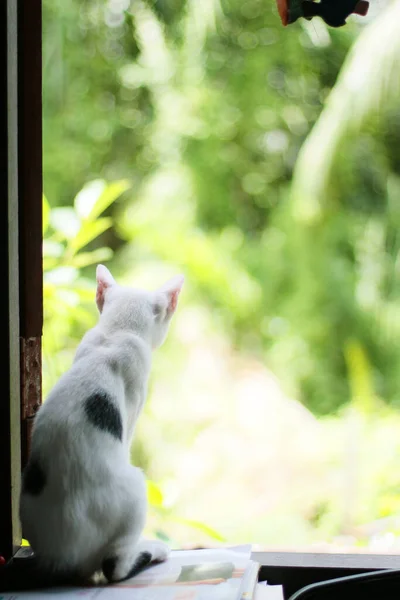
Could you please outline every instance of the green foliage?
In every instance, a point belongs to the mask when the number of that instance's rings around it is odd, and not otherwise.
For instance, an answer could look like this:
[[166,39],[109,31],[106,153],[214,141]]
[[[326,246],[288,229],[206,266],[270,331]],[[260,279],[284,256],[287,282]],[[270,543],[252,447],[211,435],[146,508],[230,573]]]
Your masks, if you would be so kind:
[[212,542],[226,542],[226,540],[221,534],[211,527],[199,521],[178,516],[174,510],[165,506],[162,492],[159,486],[153,480],[147,480],[147,490],[148,500],[150,507],[150,516],[149,514],[150,527],[157,537],[175,545],[178,545],[165,530],[165,525],[170,526],[176,524],[180,525],[187,529],[200,533],[204,537]]
[[[110,260],[113,253],[109,247],[101,245],[101,236],[112,224],[112,219],[108,217],[99,218],[120,195],[130,187],[128,181],[119,181],[108,184],[102,180],[95,180],[84,186],[75,198],[73,206],[51,208],[47,198],[43,197],[43,236],[44,297],[43,380],[43,387],[45,395],[61,374],[70,364],[78,342],[88,328],[94,325],[94,305],[95,283],[92,268],[90,278],[85,278],[85,268]],[[92,247],[95,242],[97,247]]]
[[[196,288],[197,297],[214,309],[219,321],[237,345],[262,357],[280,375],[284,372],[286,389],[320,413],[332,410],[348,399],[342,347],[327,343],[330,305],[340,315],[324,292],[309,296],[309,277],[302,266],[293,272],[291,217],[287,207],[287,194],[297,153],[320,112],[326,95],[332,87],[356,29],[330,32],[321,22],[317,32],[306,23],[293,26],[289,36],[280,25],[276,12],[260,0],[227,3],[190,1],[173,3],[142,2],[106,4],[100,0],[85,3],[69,0],[59,3],[44,2],[45,187],[57,203],[65,204],[89,177],[128,177],[133,183],[132,194],[108,243],[115,250],[128,242],[118,260],[122,272],[127,261],[158,262],[178,265]],[[320,312],[310,334],[300,331],[309,317],[302,308]],[[95,225],[94,236],[109,225],[106,216]],[[321,239],[321,253],[329,251],[331,241]],[[83,70],[84,61],[89,61],[90,70]],[[63,147],[59,144],[62,129]]]
[[[399,271],[400,123],[398,107],[399,2],[389,3],[386,14],[363,29],[357,20],[334,32],[318,20],[282,28],[273,3],[260,0],[170,0],[166,1],[44,0],[44,183],[53,207],[44,206],[45,253],[45,389],[68,364],[80,334],[93,322],[93,273],[87,267],[111,257],[122,278],[153,284],[156,279],[179,269],[186,274],[185,301],[198,320],[206,314],[208,336],[221,334],[230,352],[262,363],[277,376],[286,393],[323,418],[319,422],[331,444],[325,459],[340,471],[337,441],[347,424],[358,445],[376,458],[364,493],[370,498],[356,518],[371,520],[398,508],[397,477],[385,471],[386,483],[378,474],[379,461],[391,465],[398,453],[394,433],[400,399],[400,348]],[[317,490],[314,503],[300,518],[286,507],[260,528],[266,536],[293,530],[304,538],[309,524],[328,537],[344,529],[339,496],[321,497]],[[144,414],[144,429],[165,448],[189,448],[207,421],[186,425],[151,413]],[[149,486],[154,531],[165,537],[164,516],[176,516],[175,503],[169,514],[161,492],[167,478],[149,458],[146,433],[137,440],[136,454],[162,488]],[[164,385],[186,369],[186,347],[171,335],[171,352],[156,365],[156,375],[162,374]],[[119,203],[113,201],[128,188],[127,179],[133,183]],[[373,432],[369,419],[380,419]],[[378,461],[384,445],[386,459]],[[385,427],[391,432],[385,445]],[[82,188],[74,203],[69,201]]]
[[[398,231],[398,198],[400,121],[397,104],[399,75],[396,57],[399,50],[398,21],[400,5],[395,1],[360,37],[349,54],[337,82],[313,130],[303,146],[296,165],[290,199],[290,215],[286,226],[298,231],[292,242],[295,271],[305,268],[314,281],[314,289],[318,290],[319,300],[314,300],[305,288],[305,300],[313,311],[327,316],[325,331],[345,359],[350,338],[358,339],[370,371],[372,389],[388,403],[400,406],[398,367],[400,359],[398,336],[400,331],[399,292],[400,277],[396,266],[400,250]],[[342,358],[329,362],[325,384],[327,389],[340,391],[336,384],[347,375]],[[309,385],[308,405],[318,412],[323,388]],[[340,395],[335,393],[326,407],[330,412],[338,407]],[[383,48],[380,44],[383,34],[394,41]],[[348,401],[349,390],[343,389],[342,401]],[[311,341],[310,328],[306,326],[305,338]],[[315,166],[315,175],[310,178],[310,164]],[[328,240],[324,246],[316,240]],[[327,354],[326,349],[318,348],[322,354]],[[387,142],[397,140],[397,145]]]

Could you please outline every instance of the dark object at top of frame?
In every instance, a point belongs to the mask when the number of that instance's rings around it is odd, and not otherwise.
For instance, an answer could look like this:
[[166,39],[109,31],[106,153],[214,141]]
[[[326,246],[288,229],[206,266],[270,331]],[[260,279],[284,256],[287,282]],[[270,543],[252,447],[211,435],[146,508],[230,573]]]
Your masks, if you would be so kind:
[[294,23],[298,18],[303,17],[310,21],[313,17],[318,16],[324,20],[326,24],[332,27],[340,27],[346,24],[347,17],[351,14],[356,14],[364,16],[368,13],[369,3],[367,0],[320,0],[320,2],[315,2],[311,0],[276,0],[278,9],[283,26]]

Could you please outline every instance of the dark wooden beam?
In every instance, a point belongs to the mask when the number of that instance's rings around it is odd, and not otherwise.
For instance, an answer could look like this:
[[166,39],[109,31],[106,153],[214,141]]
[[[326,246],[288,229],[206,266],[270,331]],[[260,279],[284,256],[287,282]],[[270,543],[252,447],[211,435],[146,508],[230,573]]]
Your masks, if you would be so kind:
[[41,341],[43,321],[43,281],[42,258],[42,15],[41,0],[18,1],[18,80],[19,206],[19,279],[21,364],[21,388],[22,466],[25,466],[30,451],[30,438],[34,417],[41,403]]
[[2,285],[0,320],[0,345],[2,372],[2,393],[0,397],[0,556],[9,559],[20,544],[21,536],[18,515],[21,469],[21,457],[24,463],[29,451],[29,439],[34,415],[41,401],[41,339],[43,318],[42,271],[42,131],[41,0],[6,0],[0,4],[0,193],[2,200],[0,204],[0,278]]

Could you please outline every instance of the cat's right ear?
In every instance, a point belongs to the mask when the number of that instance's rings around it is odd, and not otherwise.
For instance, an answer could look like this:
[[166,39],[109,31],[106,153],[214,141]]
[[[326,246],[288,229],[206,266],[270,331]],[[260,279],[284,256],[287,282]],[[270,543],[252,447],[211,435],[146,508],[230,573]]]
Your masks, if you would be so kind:
[[110,272],[105,266],[101,264],[97,266],[96,273],[97,286],[96,295],[96,301],[99,312],[101,313],[103,309],[104,303],[105,294],[106,290],[116,284],[114,279]]

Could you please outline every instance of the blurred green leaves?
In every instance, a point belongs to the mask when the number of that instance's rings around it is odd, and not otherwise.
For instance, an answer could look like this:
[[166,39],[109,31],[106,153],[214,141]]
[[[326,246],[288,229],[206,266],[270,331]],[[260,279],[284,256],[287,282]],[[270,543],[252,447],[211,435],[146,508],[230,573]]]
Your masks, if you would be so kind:
[[162,507],[163,503],[163,496],[160,487],[153,481],[148,479],[146,482],[147,490],[147,495],[149,503],[154,507],[158,508]]
[[[187,528],[195,530],[206,536],[209,539],[215,542],[226,542],[226,539],[217,531],[211,527],[195,519],[190,519],[178,516],[173,509],[167,508],[164,504],[164,498],[160,486],[150,479],[146,480],[148,502],[150,506],[150,510],[158,516],[162,524],[166,524],[167,527],[174,523]],[[171,540],[165,530],[158,530],[158,536],[162,539]],[[150,518],[155,515],[154,514],[150,516]]]
[[116,200],[126,191],[131,187],[131,183],[127,180],[118,181],[108,184],[103,180],[97,180],[85,185],[75,198],[74,202],[75,210],[80,217],[87,222],[93,222]]
[[126,180],[113,182],[109,184],[102,180],[97,180],[87,184],[77,195],[72,206],[51,208],[47,198],[43,196],[43,230],[44,304],[45,310],[43,348],[44,369],[43,380],[45,394],[71,362],[78,342],[88,328],[94,324],[94,298],[95,280],[93,275],[87,280],[84,269],[109,260],[113,254],[112,249],[99,243],[101,236],[113,223],[112,218],[100,216],[131,186]]
[[74,207],[57,207],[50,209],[47,199],[43,198],[44,256],[44,268],[46,272],[55,265],[81,268],[95,263],[101,260],[105,261],[111,259],[112,253],[110,248],[104,247],[82,253],[82,250],[113,225],[112,217],[99,217],[102,213],[130,187],[130,183],[126,180],[107,184],[102,179],[88,183],[75,197]]
[[[235,345],[247,352],[256,352],[279,377],[288,392],[319,414],[332,412],[351,399],[344,349],[348,335],[359,340],[375,368],[374,385],[388,402],[398,403],[396,367],[399,359],[392,340],[386,349],[383,343],[390,322],[398,330],[396,257],[398,250],[395,180],[399,175],[399,123],[396,96],[397,2],[361,35],[362,25],[353,21],[340,30],[327,30],[323,23],[297,23],[288,30],[281,27],[274,5],[268,8],[262,0],[226,1],[157,3],[144,1],[125,3],[69,0],[56,4],[44,0],[44,93],[45,190],[62,211],[45,218],[60,229],[47,243],[49,267],[58,263],[60,251],[69,266],[90,267],[91,261],[106,260],[114,250],[121,272],[127,263],[184,269],[193,286],[193,295],[213,312]],[[382,228],[381,247],[366,255],[363,229]],[[126,190],[127,178],[133,185],[116,212],[112,198]],[[367,310],[365,303],[367,287],[377,302]],[[373,261],[381,273],[366,283]],[[394,40],[389,46],[381,45],[382,31]],[[108,239],[105,247],[97,248],[96,239]],[[104,178],[116,182],[104,191]],[[81,189],[72,208],[70,200],[77,189]]]
[[[400,210],[400,122],[398,100],[399,2],[390,2],[376,22],[352,20],[341,30],[328,30],[321,22],[301,23],[282,29],[274,4],[258,0],[224,2],[187,0],[118,2],[101,0],[43,1],[45,189],[52,207],[44,199],[45,323],[45,389],[67,367],[80,336],[95,320],[93,264],[113,258],[115,267],[128,282],[138,275],[152,286],[157,277],[178,269],[187,275],[184,300],[195,316],[206,312],[212,330],[223,336],[229,351],[238,356],[254,358],[275,374],[287,394],[301,401],[317,415],[341,415],[355,407],[365,421],[379,409],[383,425],[376,434],[376,448],[381,448],[387,426],[394,437],[398,421],[384,414],[383,406],[400,407],[400,307]],[[391,468],[387,481],[370,482],[372,501],[364,514],[379,515],[398,505],[395,469]],[[163,474],[159,474],[161,485],[149,484],[149,501],[157,518],[153,529],[168,537],[162,526],[164,511]],[[174,430],[183,448],[192,434],[163,416],[150,431]],[[173,367],[167,358],[165,370],[173,378],[185,366],[182,346],[175,339]],[[338,530],[340,520],[330,499],[319,520],[330,522],[329,532]],[[141,439],[145,458],[148,440]],[[386,491],[379,500],[378,488]]]

